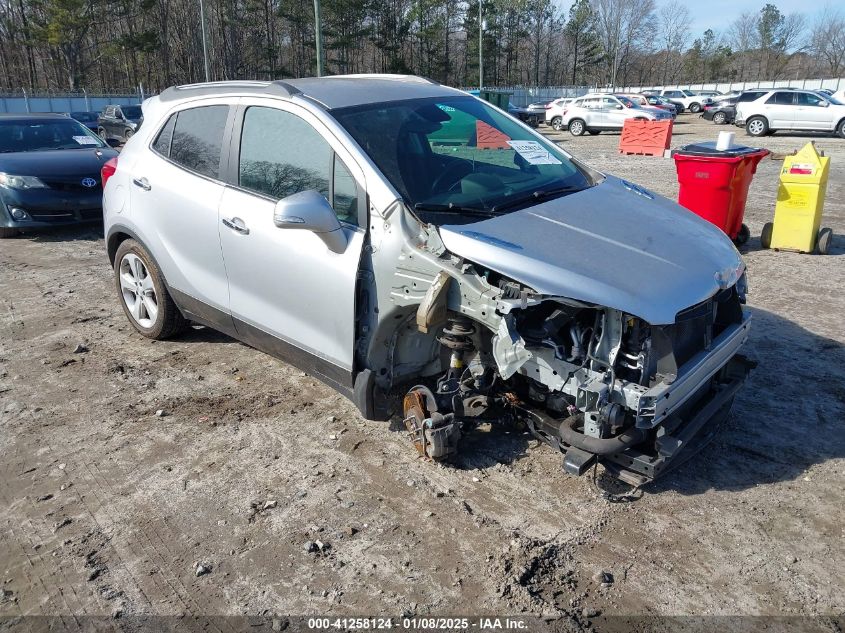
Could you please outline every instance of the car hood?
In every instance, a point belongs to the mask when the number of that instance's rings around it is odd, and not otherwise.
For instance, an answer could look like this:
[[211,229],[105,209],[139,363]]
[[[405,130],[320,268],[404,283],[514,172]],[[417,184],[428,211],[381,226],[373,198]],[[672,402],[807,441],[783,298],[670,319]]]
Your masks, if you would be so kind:
[[637,316],[654,325],[673,323],[678,312],[709,298],[721,288],[733,283],[744,269],[743,261],[728,237],[716,227],[675,203],[618,178],[610,177],[592,188],[501,216],[466,225],[445,225],[440,227],[441,240],[449,251],[529,286],[541,294],[565,297],[620,310]]
[[107,160],[118,155],[116,151],[110,148],[91,148],[93,149],[49,150],[33,152],[20,152],[0,154],[0,171],[18,175],[39,176],[88,176],[99,173],[102,166]]

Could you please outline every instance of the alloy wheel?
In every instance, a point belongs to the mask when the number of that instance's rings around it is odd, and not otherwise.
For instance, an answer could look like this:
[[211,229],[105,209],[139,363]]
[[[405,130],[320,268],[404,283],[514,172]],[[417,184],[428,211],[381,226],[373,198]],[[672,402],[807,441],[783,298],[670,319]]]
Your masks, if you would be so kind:
[[752,119],[748,124],[748,129],[749,133],[755,136],[762,135],[765,131],[765,126],[762,120],[758,119]]
[[121,294],[131,316],[142,328],[152,328],[157,320],[159,309],[158,302],[152,278],[142,259],[132,252],[126,254],[120,262],[119,275]]

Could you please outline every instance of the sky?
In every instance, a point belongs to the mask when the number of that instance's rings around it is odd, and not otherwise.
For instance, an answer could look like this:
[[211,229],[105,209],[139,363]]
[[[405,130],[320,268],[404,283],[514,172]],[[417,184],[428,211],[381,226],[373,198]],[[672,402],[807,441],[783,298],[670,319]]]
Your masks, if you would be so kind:
[[[823,2],[808,2],[804,0],[698,0],[685,3],[692,17],[691,32],[691,39],[698,37],[708,28],[723,34],[730,24],[741,14],[745,12],[759,12],[768,1],[777,6],[783,14],[798,13],[804,13],[810,22],[823,7]],[[662,0],[657,0],[658,7]]]

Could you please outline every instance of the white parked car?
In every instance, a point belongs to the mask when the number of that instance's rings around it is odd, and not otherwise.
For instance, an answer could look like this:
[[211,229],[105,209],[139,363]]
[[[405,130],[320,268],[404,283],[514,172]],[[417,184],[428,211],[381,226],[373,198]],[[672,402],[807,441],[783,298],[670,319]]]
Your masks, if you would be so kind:
[[779,130],[796,130],[834,132],[845,139],[845,104],[830,95],[807,90],[779,89],[768,91],[753,101],[738,103],[735,124],[746,128],[746,132],[752,136],[763,136]]
[[689,90],[673,88],[668,88],[657,91],[657,94],[666,98],[673,102],[681,104],[685,109],[692,113],[698,113],[702,110],[704,105],[712,102],[712,97],[699,95]]
[[670,112],[657,109],[646,110],[630,99],[622,95],[606,94],[590,94],[576,99],[562,116],[561,129],[567,128],[573,136],[582,136],[585,132],[594,135],[598,134],[602,131],[621,131],[626,119],[657,120],[670,120],[674,117]]
[[545,123],[559,132],[562,128],[562,121],[563,115],[568,107],[576,98],[558,98],[546,106],[545,113]]

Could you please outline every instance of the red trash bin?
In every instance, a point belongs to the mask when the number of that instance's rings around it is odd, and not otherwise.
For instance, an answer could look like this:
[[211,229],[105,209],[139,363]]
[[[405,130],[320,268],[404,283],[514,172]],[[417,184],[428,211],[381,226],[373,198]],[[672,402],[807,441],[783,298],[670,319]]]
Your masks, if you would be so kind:
[[674,154],[678,180],[680,185],[678,203],[722,229],[731,239],[740,244],[748,240],[749,232],[743,221],[748,190],[757,166],[761,159],[770,153],[765,149],[739,146],[719,151],[714,141],[684,146]]

